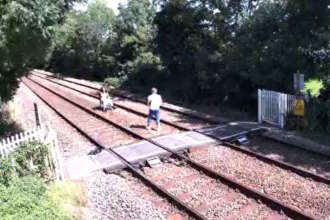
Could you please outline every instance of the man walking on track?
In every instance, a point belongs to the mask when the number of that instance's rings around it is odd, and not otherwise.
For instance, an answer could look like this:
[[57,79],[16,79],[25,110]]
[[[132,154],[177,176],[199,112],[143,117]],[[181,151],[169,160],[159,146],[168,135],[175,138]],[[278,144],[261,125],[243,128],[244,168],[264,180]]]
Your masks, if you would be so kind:
[[162,99],[160,95],[158,93],[157,95],[157,90],[156,88],[152,88],[151,91],[152,94],[148,96],[148,100],[147,100],[149,108],[149,114],[147,120],[147,129],[149,130],[151,129],[150,124],[152,120],[153,116],[156,120],[157,127],[157,131],[160,131],[160,107],[162,103]]

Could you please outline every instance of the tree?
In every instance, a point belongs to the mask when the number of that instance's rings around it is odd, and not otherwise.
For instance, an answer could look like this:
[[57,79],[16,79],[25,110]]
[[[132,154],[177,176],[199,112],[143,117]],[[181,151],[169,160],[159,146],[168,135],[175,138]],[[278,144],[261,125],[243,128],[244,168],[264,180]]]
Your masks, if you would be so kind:
[[328,30],[329,18],[327,6],[327,1],[277,1],[273,2],[263,2],[251,15],[244,19],[241,25],[235,41],[235,55],[238,59],[231,63],[230,67],[233,68],[240,78],[247,76],[248,81],[245,82],[252,84],[253,91],[258,87],[264,87],[271,89],[290,92],[292,88],[292,74],[299,70],[309,77],[314,75],[318,72],[319,64],[311,55],[314,51],[325,50],[328,46],[329,38],[325,37]]
[[153,4],[151,4],[149,0],[129,0],[127,6],[120,5],[115,27],[116,37],[109,52],[113,54],[117,63],[116,66],[115,72],[118,76],[125,75],[131,76],[131,74],[140,72],[139,68],[145,64],[157,62],[157,58],[155,58],[151,52],[151,45],[154,34],[154,29],[153,20],[156,12]]
[[158,28],[158,33],[156,39],[156,50],[160,55],[168,71],[168,84],[172,85],[171,89],[176,96],[187,101],[197,101],[199,97],[207,97],[211,98],[203,100],[214,102],[210,99],[221,100],[216,94],[223,89],[217,88],[223,77],[224,60],[225,56],[231,48],[233,35],[238,22],[238,16],[242,10],[243,4],[239,1],[210,1],[192,0],[188,1],[184,0],[170,0],[162,2],[162,10],[157,15],[155,21]]
[[113,24],[115,20],[114,12],[106,6],[104,0],[96,0],[89,4],[86,11],[73,11],[67,14],[64,20],[64,23],[59,25],[56,30],[54,41],[54,50],[51,61],[50,67],[58,71],[70,73],[78,72],[80,76],[85,73],[92,73],[92,75],[102,80],[108,71],[109,72],[106,58],[103,56],[102,51],[105,46],[107,41],[111,41],[113,37]]
[[0,3],[0,64],[0,101],[6,101],[10,99],[14,93],[18,85],[17,78],[21,77],[28,67],[40,64],[43,60],[50,44],[55,23],[56,24],[61,20],[66,9],[69,8],[72,1],[52,0],[15,0],[11,1],[1,0]]

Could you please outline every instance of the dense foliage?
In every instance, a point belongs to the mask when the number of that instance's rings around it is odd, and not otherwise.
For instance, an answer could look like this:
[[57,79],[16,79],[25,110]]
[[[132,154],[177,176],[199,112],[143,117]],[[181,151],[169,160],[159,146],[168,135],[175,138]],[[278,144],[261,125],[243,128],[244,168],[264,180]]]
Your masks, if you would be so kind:
[[47,146],[37,142],[31,142],[23,144],[14,152],[6,158],[0,158],[0,213],[1,219],[9,220],[14,219],[63,219],[70,219],[66,214],[62,212],[47,193],[47,186],[45,182],[48,178],[47,171],[49,169],[47,161],[48,150]]
[[48,178],[48,172],[49,168],[48,163],[48,146],[37,142],[27,142],[18,147],[17,150],[12,153],[7,157],[0,159],[0,184],[8,186],[12,180],[18,177],[22,177],[30,175],[39,176],[44,178]]
[[47,187],[43,180],[38,177],[27,176],[20,178],[15,178],[11,180],[9,186],[7,186],[0,184],[0,213],[1,219],[6,220],[13,220],[20,219],[24,220],[31,219],[59,220],[67,220],[72,219],[61,211],[52,200],[48,197],[47,192]]
[[[86,12],[75,12],[67,17],[65,25],[61,26],[60,36],[66,40],[64,49],[62,44],[57,44],[54,56],[60,62],[50,65],[54,69],[62,72],[92,75],[97,74],[98,78],[112,77],[107,81],[116,85],[122,83],[136,89],[141,88],[147,90],[153,85],[160,87],[162,91],[174,96],[179,99],[192,102],[203,101],[210,104],[221,104],[226,103],[241,106],[255,105],[256,88],[274,89],[287,92],[292,91],[292,74],[300,70],[308,78],[316,76],[321,77],[328,75],[329,17],[328,1],[287,1],[283,0],[271,1],[241,0],[220,1],[204,0],[159,0],[152,3],[148,0],[130,0],[126,6],[121,6],[118,15],[109,19],[103,19],[103,23],[96,18],[86,19],[96,8],[106,8],[101,0],[91,3]],[[106,29],[98,29],[106,36],[98,41],[97,46],[85,43],[90,37],[89,33],[79,31],[81,27],[90,25],[100,26],[101,22]],[[111,9],[98,10],[98,17],[107,17]],[[87,59],[92,55],[99,59]],[[79,53],[85,49],[90,53]]]
[[93,4],[89,4],[87,12],[77,12],[73,11],[65,15],[65,23],[57,26],[55,36],[53,39],[53,44],[54,50],[50,61],[50,65],[60,72],[65,72],[73,74],[78,73],[82,78],[85,74],[89,77],[101,78],[97,76],[107,71],[111,66],[111,60],[102,52],[107,42],[110,42],[113,37],[113,24],[115,15],[112,10],[107,7],[103,1],[98,0]]
[[71,0],[0,0],[0,85],[0,102],[9,100],[12,96],[18,85],[17,80],[29,66],[36,66],[41,63],[42,63],[47,53],[47,49],[50,45],[54,29],[54,25],[63,19],[64,12],[69,9],[72,2]]
[[[73,10],[63,15],[63,1],[44,1],[39,8],[40,0],[17,0],[4,3],[0,10],[2,14],[0,25],[0,53],[0,59],[7,59],[0,62],[0,79],[0,83],[6,82],[7,87],[1,87],[3,99],[13,92],[16,84],[17,68],[35,64],[41,64],[41,60],[36,60],[36,54],[47,54],[44,66],[52,71],[101,80],[107,79],[106,82],[117,87],[128,87],[132,90],[146,92],[153,86],[158,86],[162,94],[184,101],[222,106],[227,105],[250,111],[256,110],[257,88],[264,88],[293,93],[293,74],[299,71],[304,74],[306,79],[318,79],[324,82],[324,88],[318,98],[313,98],[322,105],[329,100],[329,88],[326,82],[329,78],[330,56],[329,49],[330,37],[329,30],[330,0],[313,1],[309,0],[277,0],[271,1],[247,0],[128,0],[127,5],[120,5],[118,16],[108,8],[103,0],[90,1],[86,11]],[[20,16],[12,16],[23,12],[30,12]],[[323,120],[330,124],[329,119],[322,116]],[[62,21],[54,29],[54,24]]]

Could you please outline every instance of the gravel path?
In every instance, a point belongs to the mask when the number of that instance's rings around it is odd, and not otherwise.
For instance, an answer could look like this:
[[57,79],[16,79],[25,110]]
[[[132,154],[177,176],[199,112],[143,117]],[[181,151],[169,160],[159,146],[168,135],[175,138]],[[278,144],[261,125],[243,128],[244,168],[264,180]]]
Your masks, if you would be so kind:
[[89,209],[94,210],[91,216],[85,219],[102,220],[117,220],[121,219],[140,220],[167,220],[171,216],[178,214],[184,219],[187,219],[187,216],[179,211],[165,200],[149,190],[149,189],[137,179],[132,177],[128,172],[124,171],[119,175],[111,174],[107,175],[101,172],[96,174],[87,181]]
[[282,143],[265,138],[259,137],[253,137],[250,141],[248,145],[243,146],[241,147],[247,148],[255,152],[260,153],[268,157],[288,163],[301,168],[315,173],[330,178],[330,157],[324,156],[317,154],[311,153],[296,147],[289,146]]
[[51,109],[45,104],[28,89],[25,85],[21,83],[19,87],[15,96],[15,101],[17,101],[20,114],[18,123],[22,126],[23,129],[30,129],[34,127],[36,123],[35,121],[34,108],[33,103],[37,103],[40,113],[41,123],[50,123],[52,127],[57,133],[60,151],[64,160],[69,159],[73,157],[85,155],[91,151],[95,149],[95,146],[91,143],[83,136],[76,130],[69,125],[62,119]]
[[330,186],[304,178],[296,174],[268,164],[223,146],[216,146],[193,151],[189,154],[191,158],[217,171],[233,177],[237,180],[274,197],[287,204],[293,205],[297,207],[302,211],[310,213],[323,219],[330,219]]

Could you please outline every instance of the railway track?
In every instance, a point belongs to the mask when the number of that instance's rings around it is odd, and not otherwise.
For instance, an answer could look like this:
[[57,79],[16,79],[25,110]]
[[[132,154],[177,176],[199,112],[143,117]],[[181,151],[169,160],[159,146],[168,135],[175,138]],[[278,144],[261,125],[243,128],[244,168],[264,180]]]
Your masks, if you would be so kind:
[[[161,118],[161,122],[163,123],[181,130],[190,130],[207,126],[214,125],[217,123],[211,122],[213,123],[200,119],[196,119],[192,120],[187,116],[183,116],[178,112],[174,112],[170,111],[166,107],[166,111],[162,112],[163,117]],[[46,78],[35,74],[33,75],[47,80],[54,83],[70,89],[92,98],[99,99],[98,92],[101,90],[94,88],[86,87],[82,85],[67,81],[63,80],[59,81],[59,79],[53,77],[51,78]],[[134,104],[131,102],[129,103],[134,105],[128,107],[125,100],[115,100],[117,101],[113,104],[117,107],[141,116],[147,117],[148,108],[144,102],[140,101]],[[123,96],[118,96],[125,99],[127,99]],[[185,123],[189,120],[190,123]],[[76,88],[73,86],[75,84]],[[180,120],[177,119],[180,118]]]
[[[264,162],[278,166],[282,168],[296,173],[304,177],[313,179],[313,180],[327,184],[330,184],[330,179],[326,177],[307,170],[293,165],[289,163],[274,159],[266,156],[254,151],[229,142],[223,141],[217,137],[211,136],[215,138],[225,146],[263,161]],[[97,89],[93,87],[82,84],[78,84],[69,80],[64,81],[56,78],[51,79],[43,77],[39,75],[34,75],[36,76],[53,83],[66,88],[87,96],[98,100],[98,97],[96,93]],[[136,108],[126,106],[123,104],[115,104],[117,107],[122,108],[133,113],[146,117],[147,107],[143,109],[138,106],[132,106]],[[168,125],[184,131],[188,131],[192,129],[184,125],[178,125],[176,120],[171,121],[162,119],[164,123]],[[87,91],[82,89],[87,88]],[[202,124],[200,121],[198,124]]]
[[[202,121],[206,122],[210,124],[218,124],[229,123],[230,121],[223,119],[219,119],[208,114],[198,112],[190,111],[192,110],[185,111],[175,106],[169,105],[170,106],[165,105],[167,106],[161,106],[162,109],[189,117],[196,118]],[[119,90],[111,90],[110,93],[111,93],[115,96],[117,96],[137,102],[144,104],[146,104],[146,100],[134,96],[125,92],[123,92]],[[305,151],[323,157],[330,157],[325,155],[320,152],[314,151],[294,145],[290,143],[287,143],[277,139],[274,139],[268,136],[264,136],[264,138],[292,147],[301,149],[301,151]],[[73,84],[78,85],[82,87],[91,89],[93,91],[99,91],[100,87],[97,86],[92,83],[88,84],[69,79],[61,79],[61,81],[66,82],[70,84]],[[38,70],[36,70],[31,73],[36,74],[37,74],[37,76],[43,75],[41,76],[46,76],[55,79],[59,79],[50,73],[42,72]]]
[[[165,146],[159,144],[150,139],[143,136],[127,128],[115,123],[105,116],[97,113],[89,108],[83,106],[76,101],[74,101],[58,93],[53,90],[35,82],[25,79],[22,81],[40,98],[49,106],[68,122],[89,139],[98,146],[102,148],[108,148],[106,144],[102,142],[102,137],[94,134],[91,126],[85,128],[84,124],[74,121],[74,116],[79,115],[79,118],[82,118],[83,112],[98,119],[93,118],[93,121],[105,122],[122,131],[134,138],[142,140],[146,140],[153,144],[170,152],[179,159],[187,162],[192,169],[205,173],[203,174],[212,180],[216,179],[221,181],[221,183],[235,189],[239,189],[241,193],[255,200],[259,200],[273,209],[283,211],[288,217],[303,219],[314,219],[316,218],[300,211],[294,207],[288,206],[273,198],[243,185],[228,177],[214,171],[184,156],[178,154],[172,151]],[[179,199],[175,197],[170,193],[156,184],[156,189],[172,201],[176,203],[179,207],[183,208],[194,217],[200,219],[206,219],[206,217],[199,212],[187,205]],[[128,168],[139,177],[144,179],[148,184],[153,185],[151,180],[146,178],[141,172],[137,170],[123,158],[119,157]],[[74,113],[70,113],[69,109],[75,109]],[[111,149],[107,149],[114,153],[116,152]],[[86,123],[91,121],[86,119]],[[66,105],[71,105],[70,107]]]
[[[181,110],[183,109],[178,109],[173,106],[169,105],[163,105],[162,104],[161,109],[177,114],[184,115],[188,117],[203,121],[204,123],[215,124],[230,122],[224,119],[219,120],[215,118],[211,115],[203,113],[191,111],[191,110],[187,111]],[[125,99],[129,99],[135,102],[137,102],[145,105],[146,104],[146,100],[145,99],[136,97],[126,93],[119,90],[111,90],[110,93],[115,96],[121,97]],[[91,85],[93,84],[88,84],[67,79],[61,78],[62,81],[65,82],[78,85],[99,92],[101,87],[102,86]],[[35,70],[30,73],[34,74],[38,74],[49,77],[55,79],[60,79],[50,74],[46,74],[45,72],[40,72],[39,70]]]

